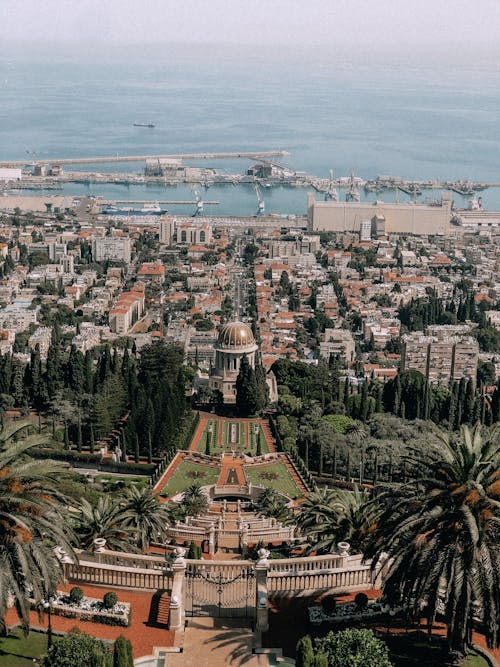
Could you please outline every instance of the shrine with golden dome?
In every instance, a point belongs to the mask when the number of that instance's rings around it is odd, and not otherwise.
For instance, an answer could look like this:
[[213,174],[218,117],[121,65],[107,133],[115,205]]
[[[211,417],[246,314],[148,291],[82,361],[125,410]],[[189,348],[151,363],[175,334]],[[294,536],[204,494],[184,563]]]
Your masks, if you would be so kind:
[[236,400],[236,381],[239,373],[242,356],[246,355],[251,368],[255,368],[256,353],[259,348],[249,325],[240,321],[232,321],[222,327],[215,345],[215,365],[210,372],[209,383],[210,389],[221,391],[224,404],[234,404]]

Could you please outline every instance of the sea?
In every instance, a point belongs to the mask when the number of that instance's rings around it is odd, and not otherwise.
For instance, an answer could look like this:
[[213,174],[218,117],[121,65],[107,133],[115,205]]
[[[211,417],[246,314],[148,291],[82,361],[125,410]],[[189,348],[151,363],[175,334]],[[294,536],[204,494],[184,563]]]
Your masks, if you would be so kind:
[[[397,59],[334,59],[327,53],[253,49],[171,46],[167,48],[114,50],[111,54],[67,51],[35,54],[27,50],[3,51],[0,63],[0,160],[45,159],[123,155],[284,150],[291,154],[276,161],[296,169],[326,179],[331,169],[337,177],[353,173],[368,180],[382,174],[408,178],[500,182],[500,68],[497,62],[483,64],[430,61],[406,64]],[[99,195],[109,199],[146,201],[195,199],[191,186],[89,185],[67,184],[64,193]],[[223,185],[204,190],[200,196],[220,203],[205,206],[205,215],[255,215],[258,206],[252,185]],[[267,213],[302,214],[306,212],[306,188],[274,187],[263,191]],[[244,173],[253,161],[241,159],[197,162],[230,173]],[[79,166],[71,170],[142,172],[144,164]],[[500,188],[490,188],[481,192],[484,209],[500,210]],[[362,199],[394,201],[395,192],[362,193]],[[180,214],[193,214],[193,206],[171,205],[170,212]],[[453,193],[455,206],[466,209],[470,199]],[[424,190],[419,201],[438,199],[441,192]],[[153,122],[154,128],[134,127],[134,122]],[[400,192],[398,201],[408,201],[410,197]]]

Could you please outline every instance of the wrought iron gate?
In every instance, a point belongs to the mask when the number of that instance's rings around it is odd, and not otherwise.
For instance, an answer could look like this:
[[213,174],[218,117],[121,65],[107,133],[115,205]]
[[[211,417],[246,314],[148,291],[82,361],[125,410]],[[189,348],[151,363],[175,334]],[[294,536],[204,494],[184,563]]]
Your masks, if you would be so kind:
[[231,565],[200,565],[189,564],[186,570],[186,602],[185,607],[187,616],[238,617],[255,618],[255,605],[256,595],[254,571],[252,567]]

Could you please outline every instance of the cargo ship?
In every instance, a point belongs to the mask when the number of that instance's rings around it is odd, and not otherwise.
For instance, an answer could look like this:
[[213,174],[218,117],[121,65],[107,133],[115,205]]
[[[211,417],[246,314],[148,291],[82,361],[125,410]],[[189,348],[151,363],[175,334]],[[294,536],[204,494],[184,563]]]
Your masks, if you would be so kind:
[[107,215],[124,215],[128,216],[151,215],[161,215],[167,213],[167,209],[162,209],[157,202],[146,203],[142,208],[124,207],[119,207],[111,205],[106,205],[101,208],[101,213]]
[[151,122],[145,123],[138,122],[134,122],[133,125],[135,127],[141,127],[154,128],[155,126],[155,124]]

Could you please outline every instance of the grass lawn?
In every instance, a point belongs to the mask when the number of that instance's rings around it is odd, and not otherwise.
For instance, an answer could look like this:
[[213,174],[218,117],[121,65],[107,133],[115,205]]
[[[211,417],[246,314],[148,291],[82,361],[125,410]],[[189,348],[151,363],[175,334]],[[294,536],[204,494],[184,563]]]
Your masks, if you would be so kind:
[[221,468],[217,465],[212,465],[200,464],[189,461],[182,461],[167,482],[161,491],[161,495],[172,496],[181,492],[191,484],[196,483],[202,486],[210,485],[216,483],[219,477]]
[[274,462],[260,465],[244,466],[244,470],[247,481],[258,486],[269,487],[292,498],[300,497],[302,493],[295,483],[286,465],[281,462]]
[[[390,648],[390,657],[394,667],[423,667],[442,667],[446,662],[446,653],[441,646],[435,643],[429,644],[424,637],[400,637],[393,636],[385,638]],[[474,652],[471,652],[462,664],[462,667],[488,667],[486,660]]]
[[[46,654],[47,648],[47,635],[39,632],[31,631],[28,637],[24,637],[21,630],[16,629],[6,637],[0,638],[0,667],[33,667],[41,664],[41,658]],[[53,636],[54,643],[59,640],[59,636]]]
[[[234,420],[221,422],[217,420],[209,420],[206,425],[199,439],[197,447],[197,451],[201,453],[205,453],[207,436],[211,427],[210,446],[210,453],[213,455],[219,455],[223,452],[230,452],[234,449],[238,452],[244,452],[250,455],[256,455],[257,434],[255,432],[255,424],[257,424],[260,435],[261,448],[262,454],[269,453],[269,448],[261,425],[257,423],[248,423],[249,439],[248,447],[245,436],[245,422]],[[235,422],[238,426],[238,437],[236,443],[230,443],[230,424]],[[222,429],[222,441],[219,446],[218,442],[219,429]]]

